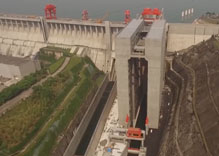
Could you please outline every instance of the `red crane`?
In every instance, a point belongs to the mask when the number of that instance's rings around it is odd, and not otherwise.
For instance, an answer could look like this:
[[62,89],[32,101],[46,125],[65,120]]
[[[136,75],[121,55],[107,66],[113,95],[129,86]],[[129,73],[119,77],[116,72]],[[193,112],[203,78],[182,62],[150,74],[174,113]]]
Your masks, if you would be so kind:
[[52,4],[48,4],[47,6],[46,4],[44,11],[45,9],[45,15],[46,19],[56,19],[56,6]]
[[125,13],[125,19],[124,20],[127,25],[131,20],[131,14],[130,10],[126,10]]
[[142,17],[145,21],[149,22],[153,22],[153,21],[161,18],[162,16],[162,11],[157,8],[152,9],[150,8],[145,8],[142,13]]
[[88,20],[89,16],[88,18],[88,11],[87,10],[83,10],[82,13],[82,20]]

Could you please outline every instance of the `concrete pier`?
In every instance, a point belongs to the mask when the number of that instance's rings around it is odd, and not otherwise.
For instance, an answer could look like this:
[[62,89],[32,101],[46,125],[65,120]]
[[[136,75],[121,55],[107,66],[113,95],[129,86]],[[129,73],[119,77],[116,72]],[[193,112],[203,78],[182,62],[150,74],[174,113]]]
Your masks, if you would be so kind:
[[164,76],[165,66],[164,59],[165,61],[166,43],[166,22],[163,20],[159,21],[156,21],[152,26],[145,40],[145,54],[148,61],[148,84],[147,103],[147,114],[149,121],[149,128],[156,128],[156,130],[159,126],[160,109],[162,96],[161,98],[164,82]]
[[161,95],[163,86],[164,76],[164,58],[166,47],[166,22],[163,20],[155,21],[152,25],[146,37],[143,32],[145,25],[144,21],[139,19],[140,20],[133,20],[125,27],[121,33],[119,33],[116,39],[116,60],[117,82],[117,86],[119,114],[119,121],[123,126],[127,126],[126,119],[127,116],[130,117],[131,122],[127,124],[133,126],[134,126],[137,119],[138,111],[140,107],[142,97],[147,96],[147,115],[150,121],[148,126],[151,128],[159,128],[159,115],[160,111]]

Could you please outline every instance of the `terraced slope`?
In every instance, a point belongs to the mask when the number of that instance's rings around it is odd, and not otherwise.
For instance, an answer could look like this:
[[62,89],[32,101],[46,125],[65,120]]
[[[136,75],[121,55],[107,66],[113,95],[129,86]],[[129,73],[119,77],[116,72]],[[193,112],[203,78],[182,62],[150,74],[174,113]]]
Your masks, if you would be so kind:
[[172,69],[167,75],[168,79],[172,82],[172,91],[179,90],[179,96],[175,96],[176,102],[176,107],[171,125],[166,133],[166,140],[162,144],[160,152],[160,156],[185,156],[218,156],[219,152],[219,80],[219,42],[216,37],[213,37],[207,41],[183,51],[179,52],[180,55],[174,57]]
[[103,75],[94,65],[89,58],[81,58],[74,56],[72,56],[67,66],[59,73],[53,77],[50,78],[41,84],[33,88],[33,93],[27,98],[21,101],[19,105],[8,111],[0,118],[0,155],[4,156],[12,154],[26,156],[41,155],[49,155],[55,147],[62,135],[63,131],[67,128],[69,123],[77,112],[79,111],[81,106],[89,95],[90,91],[94,94],[100,80]]

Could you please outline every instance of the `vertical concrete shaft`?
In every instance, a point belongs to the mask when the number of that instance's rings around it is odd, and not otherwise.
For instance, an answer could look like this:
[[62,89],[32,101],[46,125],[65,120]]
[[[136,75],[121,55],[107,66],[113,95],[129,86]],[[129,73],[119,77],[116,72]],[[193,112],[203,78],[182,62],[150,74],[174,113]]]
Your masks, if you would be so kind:
[[130,101],[128,100],[130,100],[129,95],[130,97],[129,90],[129,72],[128,66],[129,68],[128,59],[129,59],[127,53],[125,52],[130,51],[130,41],[126,41],[118,39],[116,39],[116,65],[117,83],[117,89],[118,103],[119,119],[119,123],[124,126],[126,126],[126,122],[125,124],[127,114],[129,117],[130,115],[130,104],[129,106]]
[[[140,20],[132,20],[123,30],[116,38],[116,61],[117,83],[118,102],[119,108],[119,121],[122,125],[126,126],[125,120],[127,115],[129,115],[131,120],[130,123],[135,122],[136,117],[136,110],[139,105],[138,105],[141,101],[147,90],[147,115],[149,119],[149,127],[157,129],[159,126],[159,120],[161,99],[164,77],[164,56],[166,48],[165,45],[166,35],[166,22],[163,20],[155,21],[152,25],[145,40],[145,51],[144,56],[139,54],[135,49],[136,45],[137,45],[141,38],[140,34],[144,27],[144,22]],[[139,58],[147,60],[148,62],[141,60],[143,62],[137,63]]]
[[131,57],[132,51],[135,41],[137,33],[143,29],[144,24],[143,20],[139,20],[133,19],[126,27],[126,28],[121,31],[116,38],[115,46],[116,56],[116,64],[117,84],[118,108],[119,116],[119,123],[124,126],[127,126],[126,119],[127,114],[131,119],[130,121],[129,119],[129,124],[132,124],[135,117],[133,117],[133,108],[132,108],[135,104],[135,95],[132,97],[131,93],[135,94],[135,86],[130,85],[131,82],[133,77],[133,82],[135,82],[134,77],[128,75],[132,75],[132,68],[133,70],[133,73],[135,73],[134,60],[133,62],[133,69],[132,67],[131,62],[129,65],[129,61]]
[[131,100],[132,98],[131,104],[132,106],[131,115],[130,115],[132,120],[136,119],[135,118],[136,113],[135,115],[136,109],[136,99],[135,95],[136,97],[135,88],[136,87],[135,84],[136,86],[135,81],[135,67],[134,60],[131,60],[131,82],[130,80],[131,86],[131,97],[132,95]]
[[164,57],[166,49],[165,45],[166,35],[166,22],[163,20],[159,21],[154,22],[146,38],[145,42],[145,46],[146,52],[145,50],[146,57],[148,61],[148,82],[147,107],[147,114],[149,121],[149,128],[153,128],[157,129],[159,126],[160,107],[161,103],[161,98],[163,86],[164,78]]

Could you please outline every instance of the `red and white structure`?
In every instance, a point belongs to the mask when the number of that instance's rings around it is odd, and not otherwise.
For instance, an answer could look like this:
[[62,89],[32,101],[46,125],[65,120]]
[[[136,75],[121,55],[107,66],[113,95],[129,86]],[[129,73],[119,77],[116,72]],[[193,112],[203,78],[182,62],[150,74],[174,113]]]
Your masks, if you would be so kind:
[[163,14],[162,10],[160,10],[157,8],[152,9],[150,8],[145,8],[142,13],[143,14],[141,14],[143,19],[147,22],[151,23],[155,20],[161,19],[163,15]]
[[45,11],[45,15],[46,19],[56,19],[56,6],[52,4],[48,4],[47,6],[46,4],[44,11]]
[[83,10],[82,13],[82,20],[88,20],[89,19],[88,15],[88,11],[87,10]]
[[124,21],[127,25],[131,20],[131,14],[130,10],[126,10],[125,13],[125,17]]

